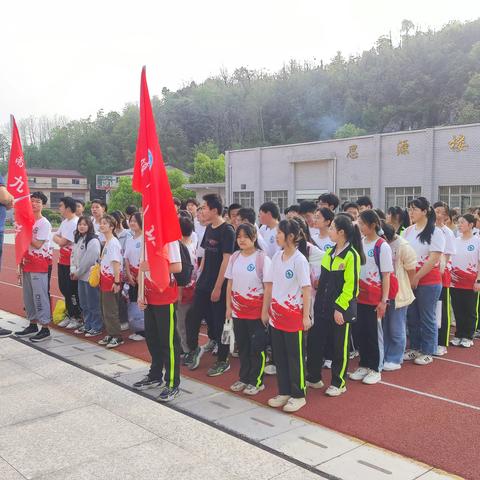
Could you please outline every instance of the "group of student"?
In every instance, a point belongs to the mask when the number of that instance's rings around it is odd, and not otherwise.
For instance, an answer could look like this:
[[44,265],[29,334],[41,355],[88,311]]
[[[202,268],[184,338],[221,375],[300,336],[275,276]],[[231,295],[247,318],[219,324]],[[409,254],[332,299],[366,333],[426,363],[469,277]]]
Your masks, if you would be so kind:
[[[35,218],[32,241],[21,268],[25,308],[30,325],[15,335],[37,342],[49,339],[51,315],[49,290],[54,242],[59,246],[58,283],[65,300],[67,316],[59,325],[87,337],[99,337],[98,343],[112,349],[124,343],[122,330],[131,329],[130,340],[145,340],[152,359],[149,373],[132,386],[139,390],[162,386],[158,400],[169,401],[179,395],[180,363],[195,371],[207,351],[216,356],[206,375],[218,377],[230,369],[230,345],[222,342],[225,326],[232,323],[240,366],[238,377],[230,390],[253,396],[264,390],[264,373],[276,374],[279,393],[268,401],[269,406],[293,413],[306,404],[306,388],[323,389],[322,368],[331,368],[331,382],[325,392],[331,398],[345,393],[349,360],[359,354],[359,366],[348,378],[369,385],[380,382],[382,371],[399,370],[405,360],[420,365],[431,364],[435,355],[446,355],[448,344],[471,348],[478,323],[480,239],[477,227],[478,211],[459,216],[454,225],[447,226],[451,213],[447,205],[439,201],[432,206],[423,196],[410,201],[407,211],[395,206],[386,213],[374,208],[368,196],[344,204],[338,214],[339,200],[333,193],[322,194],[316,202],[305,201],[287,208],[282,219],[277,205],[269,201],[260,206],[258,220],[255,210],[234,203],[225,209],[218,194],[205,195],[201,204],[194,198],[183,204],[175,199],[183,239],[167,244],[172,282],[161,292],[150,278],[148,260],[142,260],[142,216],[134,207],[109,213],[103,200],[91,201],[91,215],[84,215],[83,204],[67,196],[60,201],[61,224],[55,235],[41,211],[47,200],[41,191],[30,195]],[[100,265],[99,287],[90,285],[92,266]],[[145,275],[145,296],[138,295],[139,271]],[[209,342],[199,345],[201,324],[205,323]],[[457,323],[455,336],[450,340],[452,309]]]

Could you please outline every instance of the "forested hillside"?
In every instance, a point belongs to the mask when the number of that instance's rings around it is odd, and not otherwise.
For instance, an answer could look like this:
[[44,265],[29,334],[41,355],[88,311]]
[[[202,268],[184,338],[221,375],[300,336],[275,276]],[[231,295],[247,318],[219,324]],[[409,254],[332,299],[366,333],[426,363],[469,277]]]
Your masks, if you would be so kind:
[[[270,73],[239,68],[231,74],[222,73],[199,84],[193,83],[174,92],[163,88],[162,96],[152,99],[162,148],[166,161],[190,171],[196,146],[211,139],[221,152],[228,149],[308,141],[331,138],[340,127],[346,124],[354,124],[359,130],[347,128],[340,131],[369,133],[414,129],[447,124],[480,122],[480,20],[468,23],[451,23],[438,32],[418,32],[410,21],[402,22],[401,41],[393,46],[389,37],[381,37],[372,48],[358,57],[344,58],[340,52],[327,64],[311,64],[292,61],[276,73]],[[55,127],[38,135],[39,122],[31,119],[21,124],[28,166],[74,168],[86,173],[93,182],[95,173],[109,173],[129,167],[133,162],[138,122],[137,104],[127,104],[122,112],[99,112],[95,118],[68,121],[58,120]],[[8,138],[5,134],[0,140],[0,159],[6,159],[8,152]],[[161,91],[161,85],[150,85],[150,92]]]

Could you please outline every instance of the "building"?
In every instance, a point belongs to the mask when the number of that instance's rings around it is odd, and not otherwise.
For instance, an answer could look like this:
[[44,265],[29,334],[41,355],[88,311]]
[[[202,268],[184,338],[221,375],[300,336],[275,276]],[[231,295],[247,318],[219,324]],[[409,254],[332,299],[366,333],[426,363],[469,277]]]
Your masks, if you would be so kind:
[[375,206],[386,208],[392,206],[405,207],[410,199],[422,195],[433,201],[440,200],[447,202],[451,207],[458,207],[463,211],[470,206],[480,205],[480,123],[373,135],[344,139],[230,151],[226,152],[226,190],[228,203],[237,202],[256,209],[265,201],[274,201],[283,209],[302,200],[315,199],[323,192],[334,191],[342,201],[354,200],[363,195],[370,196]]
[[[115,172],[112,174],[120,177],[133,177],[134,166],[130,168],[121,171]],[[167,173],[172,170],[177,170],[184,174],[184,175],[187,179],[190,178],[191,174],[174,166],[165,163],[165,167],[167,171]]]
[[30,192],[41,191],[47,196],[48,200],[47,207],[52,208],[58,208],[59,202],[62,197],[69,196],[87,202],[90,198],[89,187],[87,177],[75,170],[66,170],[31,168],[27,170]]
[[201,183],[197,184],[185,184],[183,188],[194,191],[196,195],[196,197],[200,202],[204,195],[213,193],[219,195],[222,199],[226,199],[225,192],[226,194],[225,187],[225,183]]

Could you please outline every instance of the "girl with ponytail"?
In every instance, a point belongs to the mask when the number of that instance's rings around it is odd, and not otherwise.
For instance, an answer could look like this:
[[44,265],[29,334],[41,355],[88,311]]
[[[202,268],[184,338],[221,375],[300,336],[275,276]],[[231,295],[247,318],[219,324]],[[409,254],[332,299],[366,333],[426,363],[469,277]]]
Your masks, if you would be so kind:
[[331,384],[325,393],[329,396],[338,396],[346,391],[346,375],[349,358],[348,346],[351,323],[355,322],[357,315],[357,299],[359,288],[359,273],[361,264],[365,264],[360,232],[349,215],[338,214],[332,222],[329,231],[330,238],[335,242],[335,246],[327,249],[323,257],[321,267],[321,273],[315,301],[314,314],[315,322],[308,335],[307,380],[307,386],[318,389],[324,387],[321,376],[324,354],[327,347],[327,342],[332,342],[332,373]]
[[392,250],[386,241],[381,238],[384,234],[378,214],[373,210],[366,210],[361,212],[358,221],[359,228],[363,236],[363,248],[366,253],[366,261],[360,271],[360,291],[358,299],[358,320],[355,327],[360,356],[359,368],[350,375],[351,379],[370,385],[378,383],[381,379],[381,371],[383,367],[384,352],[382,320],[385,315],[390,298],[390,276],[393,271]]
[[298,249],[306,246],[306,241],[298,223],[292,220],[283,220],[278,224],[276,240],[279,247],[284,251],[279,251],[273,256],[270,268],[266,271],[263,278],[265,286],[262,319],[265,324],[269,323],[271,327],[271,339],[277,374],[277,379],[279,394],[268,401],[269,406],[276,408],[283,407],[284,412],[295,412],[306,404],[305,396],[306,390],[304,374],[305,370],[304,359],[304,331],[311,327],[310,309],[311,293],[311,284],[309,266],[307,259]]
[[419,365],[426,365],[433,362],[433,356],[437,350],[438,336],[438,330],[436,318],[436,306],[442,290],[442,277],[439,264],[441,256],[445,249],[445,237],[441,230],[436,226],[436,214],[425,197],[420,197],[409,202],[409,214],[413,224],[404,231],[403,238],[408,241],[416,253],[417,257],[416,273],[411,282],[415,297],[415,301],[409,306],[407,314],[407,321],[410,343],[410,349],[405,352],[404,360],[412,360]]

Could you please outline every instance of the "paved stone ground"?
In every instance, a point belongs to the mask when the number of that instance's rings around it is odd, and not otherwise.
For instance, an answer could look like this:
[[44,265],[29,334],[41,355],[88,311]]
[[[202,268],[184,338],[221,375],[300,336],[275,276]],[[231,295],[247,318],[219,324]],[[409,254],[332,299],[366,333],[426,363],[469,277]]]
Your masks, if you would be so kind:
[[[97,479],[205,479],[209,477],[232,479],[312,480],[322,478],[339,478],[343,480],[442,480],[453,478],[430,467],[390,453],[328,429],[273,410],[198,382],[183,378],[181,386],[182,393],[173,403],[174,410],[151,400],[159,393],[154,390],[146,391],[150,398],[140,395],[97,375],[103,375],[129,387],[147,372],[147,363],[118,352],[113,352],[58,331],[53,331],[52,339],[38,345],[45,353],[13,338],[0,339],[0,480],[35,479],[50,480]],[[26,319],[0,311],[0,326],[15,329],[26,326]],[[61,357],[81,367],[74,366],[54,356]],[[199,417],[217,428],[189,416]],[[260,446],[243,441],[241,435]],[[312,470],[298,466],[299,462]]]

